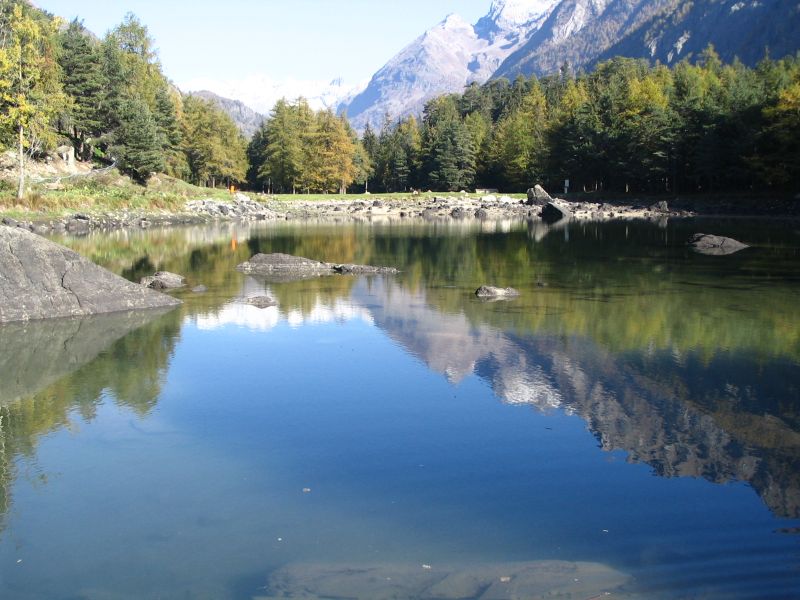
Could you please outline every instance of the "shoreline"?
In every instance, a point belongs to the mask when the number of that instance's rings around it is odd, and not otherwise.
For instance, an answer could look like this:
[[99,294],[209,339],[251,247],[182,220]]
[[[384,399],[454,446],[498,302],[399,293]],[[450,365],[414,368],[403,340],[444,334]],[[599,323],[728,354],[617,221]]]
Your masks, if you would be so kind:
[[[334,196],[329,200],[281,199],[262,195],[237,193],[228,200],[209,198],[187,201],[182,210],[148,209],[93,210],[72,212],[63,216],[45,216],[35,211],[0,211],[0,224],[24,228],[38,234],[64,233],[82,236],[93,231],[201,225],[217,222],[295,221],[324,220],[334,222],[398,221],[420,219],[429,221],[450,220],[542,220],[542,204],[529,204],[521,196],[495,195],[442,194],[404,197],[368,196],[359,195],[353,198]],[[658,221],[674,218],[714,217],[733,218],[777,218],[800,219],[800,202],[790,199],[736,198],[726,201],[704,197],[651,198],[628,200],[608,200],[577,198],[553,198],[554,205],[568,212],[567,221],[651,220]]]

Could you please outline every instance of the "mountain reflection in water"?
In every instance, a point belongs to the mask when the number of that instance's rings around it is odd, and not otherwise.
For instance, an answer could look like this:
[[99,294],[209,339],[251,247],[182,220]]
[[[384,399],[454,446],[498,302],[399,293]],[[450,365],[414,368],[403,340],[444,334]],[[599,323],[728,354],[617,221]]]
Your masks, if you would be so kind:
[[[682,243],[699,224],[671,222],[665,226],[607,223],[548,228],[522,223],[411,224],[401,227],[282,225],[117,233],[62,241],[132,280],[158,269],[178,272],[209,289],[205,294],[177,291],[186,304],[167,315],[124,316],[0,328],[0,527],[7,526],[4,548],[13,548],[14,485],[40,477],[44,496],[51,473],[36,466],[37,448],[60,431],[108,419],[107,405],[133,412],[124,429],[132,446],[119,445],[113,426],[103,450],[137,465],[152,478],[186,476],[186,498],[177,490],[145,490],[143,498],[182,499],[162,519],[192,531],[198,550],[185,556],[203,565],[205,541],[256,538],[245,550],[257,549],[277,519],[331,521],[331,531],[362,521],[342,519],[342,506],[376,511],[384,520],[370,522],[405,540],[383,540],[391,547],[416,548],[414,525],[443,516],[430,507],[411,504],[423,517],[380,504],[396,494],[450,500],[456,516],[439,531],[469,530],[501,501],[470,498],[485,482],[444,482],[451,468],[464,478],[463,464],[447,453],[434,480],[401,471],[399,481],[384,482],[382,458],[358,469],[369,480],[347,479],[348,459],[365,457],[335,413],[339,405],[354,420],[367,404],[380,404],[380,392],[357,399],[359,366],[338,362],[339,371],[307,374],[301,354],[388,351],[377,340],[418,367],[402,366],[419,393],[404,421],[384,426],[392,439],[413,438],[416,426],[434,439],[454,440],[461,433],[434,429],[426,412],[468,422],[489,406],[493,415],[526,414],[519,423],[561,423],[564,415],[580,417],[610,461],[623,451],[629,462],[646,464],[659,477],[706,480],[715,484],[746,481],[776,518],[800,518],[800,312],[797,307],[797,242],[790,232],[748,223],[751,251],[721,260],[689,255]],[[327,277],[297,282],[271,283],[237,273],[234,266],[257,252],[284,252],[326,261],[399,266],[401,275],[388,278]],[[570,529],[574,516],[556,511],[551,529],[523,509],[486,518],[506,535],[515,528],[536,539],[502,560],[576,559],[557,552],[587,535]],[[674,550],[661,539],[637,538],[629,532],[615,549],[619,571],[656,565],[662,579],[672,581],[679,571],[703,579],[695,554]],[[337,474],[341,506],[310,514],[295,497],[280,505],[277,489],[307,465]],[[515,454],[530,432],[526,429],[489,459],[521,461],[526,469],[502,471],[508,479],[485,483],[509,494],[511,505],[532,501],[527,486],[549,485],[547,499],[576,492],[550,472],[539,481],[517,482],[514,476],[538,473],[531,457]],[[713,577],[724,577],[761,551],[752,585],[760,585],[774,564],[789,587],[773,589],[777,598],[794,584],[786,564],[788,533],[780,533],[766,552],[754,547],[708,559],[726,563]],[[301,564],[280,569],[288,558],[278,551],[258,564],[261,583],[270,571],[295,576],[309,558],[325,562],[313,549],[292,557]],[[523,291],[518,301],[485,304],[472,295],[484,283],[510,285]],[[252,370],[275,368],[283,352],[293,352],[281,395]],[[206,564],[198,587],[221,594],[233,566]],[[156,542],[168,549],[161,560],[187,552],[182,538],[150,533],[143,554]],[[529,430],[537,445],[556,444],[546,456],[557,456],[575,438]],[[293,447],[295,426],[319,412],[317,436]],[[135,437],[144,423],[181,432],[161,445],[158,436]],[[258,474],[273,477],[265,488],[235,487],[224,469],[233,470],[239,483]],[[740,538],[714,533],[702,538],[701,554]],[[553,465],[553,472],[580,477],[591,461]],[[398,412],[393,406],[357,425],[374,437],[381,418]],[[243,303],[244,297],[273,295],[279,306],[261,309]],[[486,541],[490,558],[511,539],[491,530]],[[243,496],[218,498],[213,491],[217,476],[223,483]],[[465,438],[463,461],[487,458]],[[212,438],[237,460],[216,462]],[[380,385],[393,388],[393,363],[379,373]],[[211,472],[187,463],[198,454],[215,466]],[[607,548],[598,543],[585,558],[605,557]],[[201,514],[193,531],[193,512],[180,512],[188,501]],[[715,231],[734,234],[738,225],[722,224]],[[260,418],[254,440],[249,440],[246,429]],[[453,403],[441,401],[442,387],[453,392]],[[368,555],[341,557],[363,565]],[[240,506],[234,518],[221,503]],[[305,500],[322,502],[315,487]],[[270,425],[275,446],[260,430]],[[504,444],[503,430],[488,439]],[[670,523],[691,512],[683,506]],[[557,542],[535,552],[543,539]]]

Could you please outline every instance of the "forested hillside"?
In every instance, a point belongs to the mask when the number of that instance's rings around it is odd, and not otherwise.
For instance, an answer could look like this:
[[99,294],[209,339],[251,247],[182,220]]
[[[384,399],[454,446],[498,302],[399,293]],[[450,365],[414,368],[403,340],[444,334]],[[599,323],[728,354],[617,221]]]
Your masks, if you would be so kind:
[[[243,181],[247,170],[246,143],[229,117],[211,102],[197,98],[184,98],[163,74],[148,29],[131,13],[100,40],[85,30],[79,21],[68,23],[35,8],[25,0],[9,0],[0,4],[0,142],[16,150],[19,162],[42,156],[65,143],[74,146],[77,159],[117,165],[136,180],[145,181],[152,172],[163,172],[195,183],[212,185],[220,181]],[[18,196],[24,193],[24,179],[20,177]]]
[[520,192],[537,182],[559,190],[569,178],[572,190],[659,193],[710,193],[726,191],[797,191],[800,178],[800,59],[763,60],[755,69],[739,63],[724,65],[711,47],[693,63],[684,60],[673,67],[652,66],[644,59],[617,58],[598,65],[595,71],[574,76],[568,71],[541,79],[493,80],[482,86],[470,85],[463,94],[439,97],[426,104],[421,124],[413,116],[397,121],[387,120],[378,135],[368,127],[362,139],[373,168],[371,190],[399,191],[412,187],[439,190],[455,190],[493,186],[507,192]]

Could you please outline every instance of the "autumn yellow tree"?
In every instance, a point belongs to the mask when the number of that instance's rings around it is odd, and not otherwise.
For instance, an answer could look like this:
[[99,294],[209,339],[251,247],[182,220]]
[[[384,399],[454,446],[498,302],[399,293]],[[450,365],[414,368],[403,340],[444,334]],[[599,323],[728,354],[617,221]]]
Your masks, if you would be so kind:
[[0,128],[6,133],[13,132],[18,152],[19,168],[17,199],[23,199],[25,187],[25,152],[34,153],[52,142],[55,134],[50,125],[59,107],[65,101],[59,78],[59,68],[55,56],[55,46],[54,41],[56,24],[39,14],[34,14],[33,9],[25,2],[6,2],[0,10]]

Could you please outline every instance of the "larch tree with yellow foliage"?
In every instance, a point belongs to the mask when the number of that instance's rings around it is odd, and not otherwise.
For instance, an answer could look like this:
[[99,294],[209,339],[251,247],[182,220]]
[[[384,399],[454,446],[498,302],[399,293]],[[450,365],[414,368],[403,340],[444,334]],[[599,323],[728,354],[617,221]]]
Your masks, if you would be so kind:
[[25,166],[26,152],[32,154],[54,141],[54,131],[51,124],[65,98],[60,84],[58,63],[55,58],[55,43],[56,24],[39,14],[34,15],[33,10],[26,2],[6,2],[0,9],[0,129],[4,135],[15,137],[18,154],[19,168],[17,198],[22,200],[25,190]]

